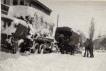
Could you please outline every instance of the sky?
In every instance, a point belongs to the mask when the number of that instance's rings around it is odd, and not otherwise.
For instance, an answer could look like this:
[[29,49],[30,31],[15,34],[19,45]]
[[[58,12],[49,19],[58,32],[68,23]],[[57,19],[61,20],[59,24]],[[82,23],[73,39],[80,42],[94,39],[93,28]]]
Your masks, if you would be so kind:
[[51,9],[52,9],[52,11],[51,16],[55,23],[56,25],[57,23],[56,24],[57,20],[57,16],[59,13],[59,21],[58,25],[59,27],[66,26],[70,27],[71,28],[76,31],[80,31],[84,33],[86,37],[88,37],[89,29],[92,18],[94,18],[95,28],[94,39],[97,38],[98,35],[102,35],[106,34],[106,28],[105,30],[106,26],[106,2],[100,1],[102,2],[98,1],[97,2],[93,1],[48,1],[40,0],[40,2],[41,2]]

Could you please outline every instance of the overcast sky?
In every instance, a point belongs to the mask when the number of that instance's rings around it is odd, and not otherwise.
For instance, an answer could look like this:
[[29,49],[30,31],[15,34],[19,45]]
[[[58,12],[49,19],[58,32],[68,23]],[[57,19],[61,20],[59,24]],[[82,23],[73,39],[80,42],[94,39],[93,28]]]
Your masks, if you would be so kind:
[[52,11],[51,15],[56,24],[57,16],[59,13],[59,27],[64,26],[68,26],[72,28],[74,30],[78,30],[82,31],[85,35],[87,38],[88,36],[88,32],[92,17],[93,19],[94,17],[95,27],[95,33],[94,37],[95,39],[98,35],[99,34],[104,35],[102,34],[106,34],[106,2],[92,2],[88,1],[90,2],[85,1],[87,2],[82,1],[78,2],[80,1],[48,1],[40,0],[40,1],[51,9],[52,9],[53,13]]

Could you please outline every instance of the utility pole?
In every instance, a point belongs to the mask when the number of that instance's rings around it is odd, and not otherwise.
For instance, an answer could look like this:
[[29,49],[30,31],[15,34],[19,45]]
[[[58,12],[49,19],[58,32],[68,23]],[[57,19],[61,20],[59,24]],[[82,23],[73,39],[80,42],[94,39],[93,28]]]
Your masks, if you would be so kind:
[[57,28],[58,26],[59,19],[59,15],[58,13],[57,20]]
[[57,22],[56,26],[54,30],[53,37],[55,37],[57,28],[58,28],[59,18],[59,13],[57,16]]

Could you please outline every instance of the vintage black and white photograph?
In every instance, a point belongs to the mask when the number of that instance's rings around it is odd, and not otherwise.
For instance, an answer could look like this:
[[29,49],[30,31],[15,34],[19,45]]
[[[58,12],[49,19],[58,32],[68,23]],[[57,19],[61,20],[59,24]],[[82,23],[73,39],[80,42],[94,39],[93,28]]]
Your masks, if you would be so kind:
[[94,0],[87,1],[87,0],[57,0],[0,0],[1,6],[1,18],[0,25],[1,29],[0,33],[0,71],[106,71],[106,1],[102,0],[98,1]]

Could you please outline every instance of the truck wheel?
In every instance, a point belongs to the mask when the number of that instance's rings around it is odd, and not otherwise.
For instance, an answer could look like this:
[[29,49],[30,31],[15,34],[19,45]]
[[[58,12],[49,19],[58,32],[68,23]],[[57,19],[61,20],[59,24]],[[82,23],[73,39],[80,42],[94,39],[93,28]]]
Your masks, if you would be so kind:
[[61,50],[61,54],[64,54],[64,50]]
[[44,44],[41,44],[39,49],[38,50],[38,54],[44,53],[43,52],[43,48]]
[[16,52],[17,51],[13,50],[13,54],[16,54]]
[[14,48],[13,50],[13,54],[16,54],[17,52],[17,48]]
[[18,46],[13,46],[13,54],[16,54],[18,50]]
[[31,49],[31,53],[35,53],[35,49]]

